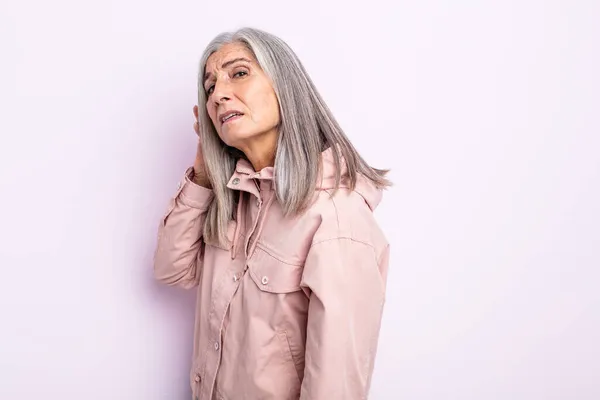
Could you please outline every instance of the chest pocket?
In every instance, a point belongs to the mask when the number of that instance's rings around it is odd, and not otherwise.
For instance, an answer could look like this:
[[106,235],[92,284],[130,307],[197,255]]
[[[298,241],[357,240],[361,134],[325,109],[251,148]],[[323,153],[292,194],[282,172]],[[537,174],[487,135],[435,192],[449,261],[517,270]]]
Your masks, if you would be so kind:
[[255,251],[248,263],[249,273],[251,278],[260,290],[264,292],[277,293],[282,294],[295,292],[301,290],[300,285],[303,270],[303,266],[288,264],[273,257],[259,246],[257,246]]

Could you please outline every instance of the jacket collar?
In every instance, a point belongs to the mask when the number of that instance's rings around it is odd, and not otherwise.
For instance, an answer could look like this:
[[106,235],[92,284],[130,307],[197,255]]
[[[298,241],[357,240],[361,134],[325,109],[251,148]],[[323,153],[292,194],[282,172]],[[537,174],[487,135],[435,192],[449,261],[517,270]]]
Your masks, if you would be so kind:
[[265,190],[273,187],[274,167],[270,166],[264,168],[257,172],[254,169],[251,163],[247,160],[243,158],[237,160],[234,172],[226,185],[229,189],[249,192],[260,198],[260,190]]
[[[256,172],[250,162],[243,158],[237,159],[235,170],[228,182],[227,187],[233,190],[240,190],[249,192],[260,198],[260,190],[272,190],[275,188],[274,173],[274,167],[270,166],[264,168]],[[316,190],[327,190],[335,188],[335,173],[336,169],[333,148],[331,146],[322,152],[322,170],[321,175],[317,182]],[[359,173],[354,191],[361,195],[372,211],[376,209],[382,198],[382,190],[378,188],[369,180]],[[340,182],[340,187],[349,188],[349,179],[347,175],[348,169],[344,159],[340,154],[341,174],[342,178]]]

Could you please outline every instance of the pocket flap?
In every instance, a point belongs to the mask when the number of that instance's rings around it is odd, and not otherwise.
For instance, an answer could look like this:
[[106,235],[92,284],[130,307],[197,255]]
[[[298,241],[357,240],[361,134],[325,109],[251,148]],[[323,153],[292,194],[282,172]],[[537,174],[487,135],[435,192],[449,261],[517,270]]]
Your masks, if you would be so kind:
[[290,293],[300,290],[300,284],[302,276],[303,266],[288,264],[273,257],[257,246],[253,255],[248,261],[249,272],[252,279],[261,291],[275,293]]

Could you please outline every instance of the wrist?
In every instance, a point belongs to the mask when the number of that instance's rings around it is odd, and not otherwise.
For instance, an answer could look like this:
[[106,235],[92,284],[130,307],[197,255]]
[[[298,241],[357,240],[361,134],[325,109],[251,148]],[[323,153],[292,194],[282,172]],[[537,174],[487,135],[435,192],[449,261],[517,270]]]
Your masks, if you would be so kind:
[[210,182],[206,174],[202,173],[196,173],[195,169],[194,169],[191,174],[190,173],[192,182],[200,186],[202,186],[207,188],[211,188]]

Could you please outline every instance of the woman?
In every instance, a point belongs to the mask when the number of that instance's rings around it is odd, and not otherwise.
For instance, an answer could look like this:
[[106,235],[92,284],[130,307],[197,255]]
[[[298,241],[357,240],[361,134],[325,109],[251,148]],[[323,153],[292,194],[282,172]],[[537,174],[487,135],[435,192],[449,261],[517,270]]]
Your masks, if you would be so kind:
[[191,382],[194,397],[201,400],[280,399],[364,399],[368,396],[384,301],[389,246],[372,214],[389,182],[385,177],[387,171],[372,168],[359,156],[321,98],[296,55],[281,39],[260,30],[247,28],[219,35],[209,44],[201,59],[198,87],[199,108],[194,106],[199,144],[195,165],[187,170],[159,227],[154,269],[158,281],[198,290]]

